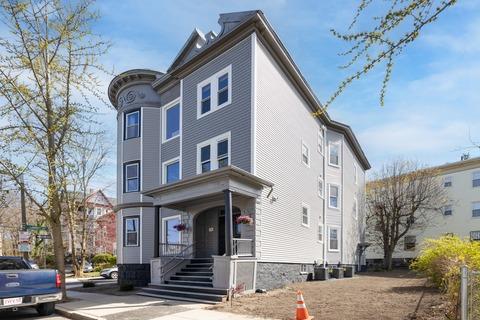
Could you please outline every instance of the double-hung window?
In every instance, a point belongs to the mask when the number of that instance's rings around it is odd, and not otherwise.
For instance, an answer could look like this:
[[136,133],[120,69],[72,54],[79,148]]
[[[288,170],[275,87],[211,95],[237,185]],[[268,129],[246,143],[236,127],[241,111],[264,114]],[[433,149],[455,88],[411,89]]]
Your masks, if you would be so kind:
[[328,204],[330,208],[338,209],[340,207],[339,202],[339,186],[337,185],[330,184],[329,187],[329,200]]
[[318,176],[317,183],[317,188],[318,196],[322,198],[324,198],[324,181],[322,176]]
[[308,168],[310,165],[310,150],[308,146],[305,142],[302,141],[302,155],[301,153],[302,159],[302,163],[306,165]]
[[132,192],[138,192],[140,189],[140,161],[134,161],[130,162],[124,163],[124,191],[125,193]]
[[443,208],[443,215],[446,216],[451,216],[453,213],[453,209],[452,205],[448,204],[450,205],[445,205]]
[[181,110],[180,103],[176,100],[173,104],[168,105],[163,108],[162,119],[163,119],[162,123],[163,131],[162,137],[162,141],[165,142],[176,137],[180,136],[181,118]]
[[338,143],[330,143],[329,146],[329,165],[337,167],[341,166],[340,165],[340,144]]
[[203,114],[204,114],[210,111],[211,109],[211,84],[209,83],[207,84],[201,88],[201,100],[200,113]]
[[416,247],[416,236],[405,236],[404,239],[404,250],[407,251],[414,251]]
[[125,234],[124,239],[124,245],[127,246],[138,246],[139,244],[139,217],[128,217],[124,218],[124,230]]
[[446,187],[451,187],[452,185],[452,176],[447,176],[443,178],[443,186]]
[[470,237],[471,241],[480,241],[480,231],[471,231],[470,233]]
[[128,139],[135,138],[140,136],[140,110],[135,110],[124,114],[124,140]]
[[229,98],[229,75],[230,74],[226,73],[224,74],[218,78],[218,106],[222,106],[224,104],[228,102]]
[[302,203],[302,225],[308,227],[309,227],[310,215],[310,208],[308,204]]
[[477,172],[473,172],[472,177],[472,187],[480,187],[480,171],[475,171]]
[[203,173],[211,170],[211,148],[210,144],[201,147],[200,151],[200,155],[201,159],[200,158],[201,164],[201,173]]
[[317,143],[317,151],[321,154],[323,154],[324,142],[324,133],[323,129],[319,129],[321,130],[318,130]]
[[322,222],[319,222],[317,232],[317,239],[319,242],[323,242],[323,224],[320,223]]
[[328,238],[328,250],[331,251],[339,251],[339,228],[335,227],[329,227]]
[[198,174],[225,167],[230,165],[231,157],[231,145],[230,132],[226,133],[218,136],[211,139],[198,144],[197,147],[197,174]]
[[177,181],[181,179],[180,166],[180,160],[178,157],[167,161],[163,163],[163,183],[171,183]]
[[231,103],[232,97],[232,67],[230,65],[219,71],[210,77],[204,80],[197,85],[197,119],[217,110]]
[[480,217],[480,202],[473,202],[472,205],[472,217]]

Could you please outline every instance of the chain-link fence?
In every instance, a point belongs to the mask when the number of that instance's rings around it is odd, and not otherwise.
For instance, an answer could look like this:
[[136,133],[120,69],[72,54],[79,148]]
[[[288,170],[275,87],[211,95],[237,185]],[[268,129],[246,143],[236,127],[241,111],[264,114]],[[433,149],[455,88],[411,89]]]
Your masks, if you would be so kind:
[[461,320],[480,320],[480,271],[476,270],[470,270],[466,267],[462,267],[461,272]]

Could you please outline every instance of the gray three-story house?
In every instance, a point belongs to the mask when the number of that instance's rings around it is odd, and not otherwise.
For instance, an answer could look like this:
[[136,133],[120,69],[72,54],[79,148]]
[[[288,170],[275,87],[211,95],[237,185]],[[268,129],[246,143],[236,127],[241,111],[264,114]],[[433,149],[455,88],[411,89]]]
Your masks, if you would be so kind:
[[220,14],[220,32],[203,33],[195,29],[166,72],[138,69],[130,70],[115,77],[108,88],[109,99],[118,111],[117,171],[118,185],[117,225],[119,281],[146,287],[143,294],[181,299],[221,301],[230,287],[249,292],[257,289],[278,287],[289,282],[306,280],[314,264],[360,265],[363,259],[360,248],[364,234],[364,198],[365,172],[370,165],[350,127],[331,119],[327,113],[320,112],[321,105],[271,26],[261,11]]

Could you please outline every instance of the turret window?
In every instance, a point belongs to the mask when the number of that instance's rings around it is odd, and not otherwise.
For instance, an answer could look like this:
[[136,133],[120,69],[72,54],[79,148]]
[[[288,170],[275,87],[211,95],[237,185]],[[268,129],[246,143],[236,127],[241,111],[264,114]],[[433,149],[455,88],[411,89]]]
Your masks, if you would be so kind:
[[135,138],[140,136],[140,112],[139,110],[135,110],[127,113],[125,113],[124,124],[124,140],[128,139]]

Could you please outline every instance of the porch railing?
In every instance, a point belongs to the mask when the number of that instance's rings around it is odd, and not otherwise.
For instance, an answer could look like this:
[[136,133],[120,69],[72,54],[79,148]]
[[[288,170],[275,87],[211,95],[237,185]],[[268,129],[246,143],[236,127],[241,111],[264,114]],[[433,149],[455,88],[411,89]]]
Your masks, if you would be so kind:
[[178,256],[183,253],[184,253],[184,251],[187,246],[186,244],[178,244],[164,243],[160,243],[160,257],[174,257]]
[[240,256],[253,256],[253,241],[252,239],[234,238],[233,239],[233,255]]

